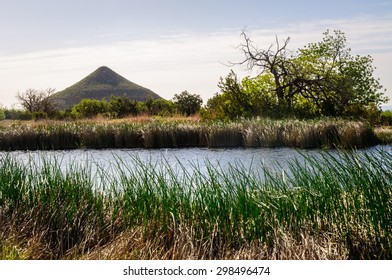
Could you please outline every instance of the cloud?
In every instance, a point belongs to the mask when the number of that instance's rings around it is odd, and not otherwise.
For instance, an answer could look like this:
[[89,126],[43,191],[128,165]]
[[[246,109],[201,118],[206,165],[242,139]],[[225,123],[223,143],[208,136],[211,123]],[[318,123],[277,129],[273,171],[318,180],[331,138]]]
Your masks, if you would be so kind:
[[[15,102],[14,96],[18,90],[23,90],[30,87],[37,88],[55,87],[59,90],[66,88],[79,80],[100,66],[105,65],[132,81],[149,88],[164,97],[170,99],[176,93],[187,90],[193,93],[201,94],[205,101],[218,91],[217,85],[220,76],[224,76],[231,70],[221,62],[239,61],[243,58],[241,52],[235,48],[240,42],[240,36],[241,28],[221,30],[220,32],[208,33],[182,32],[154,38],[133,40],[126,40],[92,46],[83,46],[76,48],[68,48],[14,55],[0,55],[0,75],[3,79],[0,85],[1,103],[8,106]],[[253,41],[261,47],[268,47],[274,40],[276,35],[283,39],[291,35],[290,47],[294,49],[301,47],[310,42],[316,42],[322,40],[322,33],[327,29],[333,30],[338,29],[345,32],[350,46],[354,53],[365,55],[369,54],[374,56],[374,63],[378,68],[376,73],[382,78],[381,83],[392,92],[392,82],[386,78],[391,76],[392,55],[392,22],[391,17],[376,18],[372,17],[361,17],[347,20],[328,20],[296,23],[271,29],[266,29],[248,26],[247,30]],[[236,71],[242,76],[250,74],[237,68]]]

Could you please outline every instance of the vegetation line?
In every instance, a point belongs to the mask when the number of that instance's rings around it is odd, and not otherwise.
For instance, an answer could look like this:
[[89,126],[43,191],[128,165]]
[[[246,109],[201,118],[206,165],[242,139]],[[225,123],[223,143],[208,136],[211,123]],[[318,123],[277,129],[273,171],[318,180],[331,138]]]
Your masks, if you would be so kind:
[[390,173],[392,166],[392,153],[380,150],[372,153],[340,152],[336,157],[326,152],[289,162],[289,172],[282,172],[263,165],[251,172],[236,164],[227,170],[222,170],[219,165],[207,164],[207,172],[202,174],[196,165],[192,171],[179,174],[168,164],[157,167],[134,158],[135,168],[131,169],[119,158],[108,175],[104,169],[98,172],[106,186],[95,186],[88,166],[69,166],[66,171],[62,171],[57,160],[43,160],[42,168],[34,164],[22,165],[8,155],[0,157],[0,259],[274,259],[391,259],[392,177]]
[[93,149],[112,148],[171,148],[194,147],[282,147],[309,148],[338,148],[365,147],[375,145],[378,141],[371,126],[364,122],[338,119],[325,119],[314,121],[258,119],[226,122],[200,122],[190,119],[164,119],[160,118],[140,119],[107,121],[89,120],[71,122],[61,121],[15,122],[0,124],[0,150],[22,150],[95,148]]

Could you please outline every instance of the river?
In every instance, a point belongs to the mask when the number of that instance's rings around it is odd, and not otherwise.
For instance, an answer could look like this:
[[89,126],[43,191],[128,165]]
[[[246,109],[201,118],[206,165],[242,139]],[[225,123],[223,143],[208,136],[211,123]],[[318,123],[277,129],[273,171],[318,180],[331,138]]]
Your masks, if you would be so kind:
[[[248,170],[257,171],[261,164],[272,168],[287,169],[289,161],[296,159],[303,162],[305,156],[312,156],[321,157],[320,150],[303,150],[288,148],[267,148],[247,149],[243,148],[229,149],[187,148],[185,149],[118,149],[96,150],[80,150],[46,151],[24,151],[0,152],[0,156],[9,155],[14,158],[19,162],[25,164],[32,164],[39,167],[46,161],[56,161],[64,171],[71,166],[90,166],[93,175],[99,170],[104,170],[110,173],[111,168],[121,165],[130,170],[141,163],[158,168],[163,165],[169,166],[175,171],[180,173],[185,170],[192,171],[197,167],[198,171],[203,173],[208,172],[208,166],[212,166],[225,170],[231,166],[239,166]],[[370,148],[353,151],[359,153],[370,152],[380,150],[392,153],[392,146],[376,146]],[[328,153],[339,156],[339,150],[327,150]]]

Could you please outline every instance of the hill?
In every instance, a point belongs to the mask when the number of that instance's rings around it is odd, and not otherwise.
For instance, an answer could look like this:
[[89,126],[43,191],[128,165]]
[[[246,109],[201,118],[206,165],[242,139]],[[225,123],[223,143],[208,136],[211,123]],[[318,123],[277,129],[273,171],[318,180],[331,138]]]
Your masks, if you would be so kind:
[[55,93],[50,99],[56,103],[58,109],[64,109],[71,108],[85,98],[102,100],[103,99],[109,100],[112,95],[119,96],[125,96],[132,100],[141,101],[145,101],[150,98],[155,99],[160,99],[161,97],[152,91],[134,83],[121,76],[106,66],[102,66],[80,81],[62,91]]

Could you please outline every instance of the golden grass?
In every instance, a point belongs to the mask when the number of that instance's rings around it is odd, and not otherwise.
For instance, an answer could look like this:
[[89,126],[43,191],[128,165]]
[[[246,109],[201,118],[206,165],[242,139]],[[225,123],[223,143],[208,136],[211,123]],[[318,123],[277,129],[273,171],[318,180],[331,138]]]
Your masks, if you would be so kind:
[[[172,241],[168,242],[168,236],[162,234],[158,236],[146,233],[142,226],[120,233],[108,242],[80,254],[84,249],[75,247],[62,256],[62,259],[95,260],[194,260],[212,259],[243,260],[263,259],[268,260],[331,260],[348,259],[350,255],[350,249],[343,240],[335,240],[332,234],[321,233],[315,236],[306,231],[300,234],[300,238],[280,230],[274,233],[271,245],[255,240],[235,249],[228,246],[224,248],[218,248],[213,242],[213,238],[200,240],[195,237],[192,228],[178,228],[172,236]],[[33,236],[18,243],[17,239],[3,241],[0,246],[0,259],[50,259],[54,257],[45,243],[39,241],[39,237]],[[359,251],[361,243],[357,241],[357,247]]]
[[169,148],[192,147],[208,147],[212,148],[223,147],[284,147],[307,148],[353,148],[367,147],[378,143],[372,128],[368,124],[358,121],[352,121],[337,119],[326,119],[315,121],[257,119],[231,122],[203,122],[197,117],[184,118],[180,116],[168,118],[140,116],[111,120],[101,118],[71,121],[56,121],[52,120],[40,121],[17,121],[0,123],[0,150],[68,149],[87,148],[99,149],[104,148]]
[[386,126],[382,127],[376,127],[375,130],[375,134],[376,136],[382,144],[387,144],[392,145],[392,127],[390,126]]

